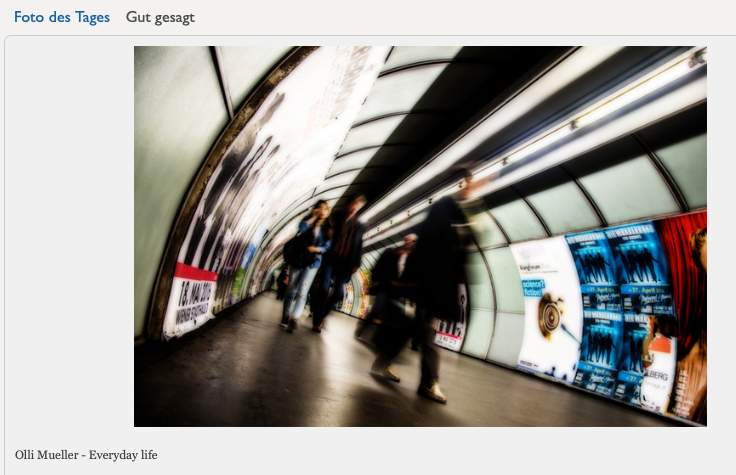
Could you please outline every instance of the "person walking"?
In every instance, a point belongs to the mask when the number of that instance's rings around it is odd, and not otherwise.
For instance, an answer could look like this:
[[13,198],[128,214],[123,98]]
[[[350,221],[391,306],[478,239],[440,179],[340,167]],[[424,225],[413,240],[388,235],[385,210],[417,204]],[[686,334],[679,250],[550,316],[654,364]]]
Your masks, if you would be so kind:
[[407,261],[417,242],[417,234],[409,234],[404,239],[403,244],[399,247],[389,249],[383,252],[372,272],[372,280],[368,295],[374,295],[374,301],[369,314],[365,319],[359,320],[354,333],[355,338],[360,337],[363,331],[370,323],[374,316],[380,318],[385,306],[391,298],[405,295],[398,291],[401,285],[398,281],[402,276],[407,265]]
[[470,223],[461,208],[472,206],[474,191],[489,180],[474,180],[470,172],[463,169],[461,174],[465,185],[453,196],[445,196],[431,206],[425,220],[419,224],[417,232],[419,238],[413,254],[413,261],[417,266],[415,273],[417,277],[417,295],[416,322],[419,335],[415,339],[413,346],[418,345],[421,351],[421,378],[418,394],[429,399],[445,404],[448,400],[439,384],[440,357],[434,341],[439,321],[458,322],[463,315],[460,304],[459,286],[467,284],[465,272],[466,248],[472,238]]
[[[320,333],[325,318],[334,304],[343,300],[344,293],[344,286],[349,282],[351,275],[358,270],[362,257],[362,242],[365,229],[363,224],[358,221],[357,213],[367,202],[366,198],[361,195],[350,202],[344,212],[336,213],[333,217],[333,245],[324,257],[321,283],[314,302],[313,324],[312,331]],[[329,292],[331,282],[334,278],[334,289],[331,296]]]
[[406,341],[411,335],[413,327],[413,322],[406,314],[406,309],[415,298],[416,283],[417,277],[411,273],[416,267],[413,263],[411,256],[412,251],[417,241],[417,235],[411,233],[405,237],[402,246],[384,251],[374,269],[375,280],[371,289],[375,297],[374,305],[365,320],[359,320],[355,333],[355,337],[360,337],[365,327],[374,319],[382,321],[374,340],[378,351],[378,355],[371,369],[371,373],[377,373],[392,381],[399,382],[400,378],[391,367],[392,360],[399,354]]
[[292,333],[298,328],[298,321],[305,306],[309,290],[322,262],[323,255],[330,249],[332,232],[329,218],[331,211],[326,201],[320,199],[314,207],[310,215],[299,223],[298,236],[305,236],[308,244],[305,251],[311,255],[311,263],[303,266],[298,266],[294,263],[289,263],[289,283],[285,295],[282,318],[280,325],[285,328],[287,332]]

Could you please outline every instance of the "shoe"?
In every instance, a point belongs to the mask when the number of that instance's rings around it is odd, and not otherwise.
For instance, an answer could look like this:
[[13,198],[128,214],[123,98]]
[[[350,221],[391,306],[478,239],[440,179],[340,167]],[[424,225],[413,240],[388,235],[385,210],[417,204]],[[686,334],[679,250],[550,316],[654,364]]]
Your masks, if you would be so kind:
[[383,377],[391,381],[398,382],[400,382],[400,377],[392,371],[391,367],[389,366],[383,369],[381,373]]
[[377,360],[373,365],[371,369],[371,373],[377,374],[391,381],[400,382],[400,377],[394,373],[390,366],[384,366]]
[[321,333],[321,326],[319,325],[315,325],[312,327],[312,331],[317,333]]
[[281,322],[280,322],[279,326],[283,328],[287,328],[289,322],[289,318],[286,316],[282,316]]
[[298,321],[295,319],[291,319],[288,323],[286,330],[287,332],[292,333],[298,328]]
[[446,396],[442,392],[440,388],[439,383],[433,382],[431,386],[427,386],[421,383],[417,391],[418,395],[422,396],[440,403],[446,404],[447,400]]

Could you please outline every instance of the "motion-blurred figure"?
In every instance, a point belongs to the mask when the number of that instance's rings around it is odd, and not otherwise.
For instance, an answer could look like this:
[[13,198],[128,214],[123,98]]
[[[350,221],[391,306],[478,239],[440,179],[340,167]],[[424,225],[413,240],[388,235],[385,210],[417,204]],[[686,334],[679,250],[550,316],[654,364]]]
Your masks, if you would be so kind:
[[[370,312],[365,319],[358,321],[355,332],[355,337],[360,337],[363,331],[372,321],[374,317],[380,317],[390,299],[403,297],[412,298],[411,292],[416,285],[411,277],[403,279],[409,258],[417,242],[417,234],[409,234],[404,239],[403,243],[400,247],[389,249],[383,252],[372,272],[372,279],[369,294],[374,296],[374,302]],[[410,265],[409,269],[415,267]]]
[[477,184],[469,172],[463,171],[464,185],[454,197],[444,197],[430,207],[427,217],[418,227],[419,238],[414,254],[414,260],[417,264],[417,304],[416,317],[423,326],[423,333],[420,344],[422,358],[421,369],[422,374],[418,394],[438,402],[445,403],[447,399],[439,384],[439,374],[440,358],[434,342],[439,320],[457,322],[461,315],[458,287],[466,283],[464,268],[465,262],[465,249],[470,239],[469,224],[458,203],[468,202]]
[[331,211],[326,201],[320,200],[315,206],[311,214],[299,223],[299,235],[308,233],[311,238],[311,245],[306,247],[306,251],[314,256],[311,263],[303,267],[298,267],[294,264],[290,264],[290,282],[287,288],[284,303],[281,326],[286,328],[287,332],[294,332],[298,327],[298,322],[307,300],[308,292],[314,278],[318,271],[322,261],[322,256],[331,246],[331,232],[328,218]]
[[[312,331],[321,332],[323,322],[333,305],[343,299],[344,287],[350,279],[351,275],[358,270],[362,256],[362,238],[365,231],[363,224],[358,221],[356,214],[366,203],[366,198],[361,195],[350,202],[344,212],[333,214],[333,244],[331,249],[324,257],[321,285],[314,301],[313,324]],[[334,277],[334,293],[329,294],[330,284]]]

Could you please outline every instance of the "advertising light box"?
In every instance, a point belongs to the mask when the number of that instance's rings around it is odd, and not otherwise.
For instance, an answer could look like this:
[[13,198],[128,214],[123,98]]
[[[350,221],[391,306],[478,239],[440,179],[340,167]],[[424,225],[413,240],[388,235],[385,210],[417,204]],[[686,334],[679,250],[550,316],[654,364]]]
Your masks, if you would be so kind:
[[584,233],[510,245],[521,275],[525,307],[524,335],[517,368],[559,381],[654,412],[681,417],[707,425],[707,213],[701,212],[655,221],[642,222]]
[[580,355],[582,340],[583,318],[582,300],[578,276],[567,242],[563,236],[547,239],[516,244],[510,246],[521,275],[525,306],[525,330],[517,367],[522,370],[536,373],[555,380],[572,383],[575,377]]
[[583,326],[583,336],[580,361],[573,385],[607,396],[611,396],[615,388],[622,345],[623,323],[620,289],[616,280],[616,266],[605,233],[600,231],[565,236],[577,269],[581,291],[584,317]]

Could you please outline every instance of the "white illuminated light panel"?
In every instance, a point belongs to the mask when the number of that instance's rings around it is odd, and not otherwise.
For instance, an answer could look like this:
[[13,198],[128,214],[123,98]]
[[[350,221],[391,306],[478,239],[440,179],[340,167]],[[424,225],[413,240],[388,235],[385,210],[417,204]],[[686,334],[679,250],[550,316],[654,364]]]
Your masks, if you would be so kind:
[[[501,170],[504,166],[514,163],[555,143],[579,129],[587,126],[658,90],[698,68],[707,62],[707,48],[696,47],[632,83],[622,88],[567,120],[534,138],[510,152],[490,160],[491,164],[479,168],[473,172],[474,179],[485,178]],[[399,224],[444,196],[451,194],[460,189],[461,182],[455,182],[429,198],[409,209],[410,213],[403,211],[365,233],[364,238],[366,240],[376,236],[386,230]],[[391,198],[397,199],[406,195],[412,190],[405,186],[420,174],[417,174],[387,196],[380,205],[373,208],[362,219],[366,219],[385,209],[391,202],[387,200]],[[435,160],[434,167],[425,167],[422,172],[429,169],[432,173],[437,174],[452,165],[445,160],[440,162],[444,169],[440,170],[435,166],[440,164],[439,160]]]
[[392,203],[398,201],[411,191],[444,171],[470,152],[488,138],[501,130],[509,124],[521,118],[535,107],[566,86],[571,82],[600,64],[621,50],[621,47],[582,47],[526,88],[507,103],[484,120],[458,140],[440,153],[403,183],[363,214],[363,219],[368,220],[382,211]]

